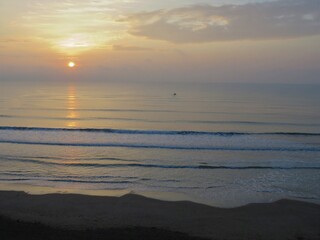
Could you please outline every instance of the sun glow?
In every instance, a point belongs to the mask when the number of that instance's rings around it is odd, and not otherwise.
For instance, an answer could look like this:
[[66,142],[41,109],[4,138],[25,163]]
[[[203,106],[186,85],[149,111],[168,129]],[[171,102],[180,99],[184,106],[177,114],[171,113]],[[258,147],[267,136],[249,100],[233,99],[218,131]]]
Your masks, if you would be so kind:
[[68,65],[68,67],[73,68],[77,65],[73,62],[69,62]]
[[71,38],[72,39],[68,39],[61,42],[60,43],[59,45],[63,48],[86,48],[91,47],[89,46],[93,44],[89,44],[87,41]]

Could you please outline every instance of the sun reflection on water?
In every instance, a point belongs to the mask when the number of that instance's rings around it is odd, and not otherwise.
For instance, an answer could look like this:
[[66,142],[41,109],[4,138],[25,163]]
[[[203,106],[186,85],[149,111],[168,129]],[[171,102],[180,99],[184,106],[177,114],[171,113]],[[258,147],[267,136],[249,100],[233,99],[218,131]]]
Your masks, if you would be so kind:
[[67,116],[68,121],[66,125],[71,128],[79,127],[79,124],[77,120],[79,117],[79,115],[77,111],[78,107],[78,101],[76,93],[76,88],[74,85],[70,85],[68,88],[67,103],[67,107],[68,111]]

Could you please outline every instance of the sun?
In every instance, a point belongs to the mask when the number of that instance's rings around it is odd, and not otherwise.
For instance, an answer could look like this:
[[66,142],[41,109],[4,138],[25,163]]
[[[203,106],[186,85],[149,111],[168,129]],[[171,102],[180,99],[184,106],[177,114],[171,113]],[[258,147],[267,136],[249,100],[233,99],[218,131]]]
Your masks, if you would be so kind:
[[73,62],[69,62],[68,65],[68,67],[72,68],[76,66],[77,65]]

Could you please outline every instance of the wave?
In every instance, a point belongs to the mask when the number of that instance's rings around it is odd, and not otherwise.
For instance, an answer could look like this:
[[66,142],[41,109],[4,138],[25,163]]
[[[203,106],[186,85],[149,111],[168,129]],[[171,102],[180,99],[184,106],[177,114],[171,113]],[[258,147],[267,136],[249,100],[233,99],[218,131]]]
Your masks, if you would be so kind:
[[[227,121],[205,120],[204,121],[198,120],[163,120],[153,119],[133,118],[99,117],[82,117],[80,118],[72,118],[73,121],[89,121],[106,120],[117,121],[132,122],[155,123],[183,123],[187,124],[188,123],[197,124],[218,125],[216,124],[223,125],[231,125],[235,124],[240,125],[247,125],[268,126],[291,126],[314,127],[319,127],[320,124],[314,123],[303,123],[281,122],[273,122],[251,121]],[[24,116],[4,115],[0,115],[0,118],[8,118],[31,119],[38,119],[55,120],[59,120],[64,121],[71,119],[67,117],[57,117],[35,116]]]
[[30,141],[8,140],[0,140],[0,143],[20,144],[25,145],[34,145],[57,146],[62,146],[69,147],[67,146],[80,147],[110,147],[133,148],[156,149],[186,150],[197,150],[220,151],[265,151],[288,152],[320,152],[320,147],[294,147],[290,148],[284,147],[255,147],[257,148],[251,147],[215,147],[207,146],[209,147],[203,146],[205,147],[199,146],[175,146],[157,145],[135,144],[101,143],[73,143],[51,142],[34,142]]
[[[99,167],[106,168],[126,168],[130,167],[137,168],[149,168],[172,169],[189,169],[212,170],[218,169],[233,170],[319,170],[320,166],[260,166],[256,165],[246,166],[236,166],[220,165],[216,166],[210,165],[176,165],[154,164],[144,164],[140,163],[124,164],[107,164],[85,163],[63,163],[51,162],[29,161],[21,161],[24,162],[35,163],[49,165],[58,165],[74,167],[92,167],[101,168]],[[6,174],[5,175],[19,176],[23,174]],[[99,178],[97,175],[93,178]],[[100,178],[106,178],[104,175]],[[141,179],[144,180],[146,179]]]
[[[62,182],[79,183],[99,183],[116,184],[131,184],[135,182],[129,181],[105,181],[85,180],[76,180],[68,179],[70,180],[62,179],[40,179],[50,182]],[[13,181],[33,181],[38,179],[30,178],[10,178],[12,179],[5,178],[0,178],[0,181],[4,181],[8,182]]]
[[[129,160],[134,163],[97,163],[79,162],[47,161],[43,161],[36,159],[31,158],[15,157],[0,157],[0,161],[4,160],[16,162],[29,163],[45,165],[52,165],[68,167],[74,167],[115,168],[126,168],[130,167],[137,168],[153,168],[176,169],[216,169],[239,170],[244,170],[257,169],[266,170],[271,169],[286,170],[306,170],[311,169],[318,170],[320,169],[320,165],[297,165],[293,164],[289,165],[249,165],[211,165],[203,164],[185,165],[163,164],[141,163],[137,160]],[[30,173],[23,171],[24,172],[17,171],[19,172],[0,172],[0,175],[13,176],[21,176],[25,177]],[[86,176],[86,178],[100,179],[103,178],[122,178],[122,176]],[[34,173],[30,172],[33,177],[39,177],[40,175]],[[70,178],[70,176],[60,176],[56,178]],[[137,179],[137,177],[131,177],[127,176],[126,178]],[[149,178],[143,178],[139,180],[150,180]],[[77,176],[73,176],[74,179]],[[80,175],[79,178],[83,178]]]
[[14,118],[16,116],[8,115],[0,115],[0,118]]
[[[78,180],[78,179],[82,180],[83,178],[96,181],[106,181],[103,179],[112,179],[112,181],[135,181],[140,180],[144,181],[147,180],[142,178],[136,177],[125,176],[115,175],[108,175],[110,176],[102,175],[92,176],[74,175],[70,176],[54,175],[50,174],[50,176],[44,176],[39,173],[31,172],[32,173],[24,172],[19,173],[5,172],[0,172],[0,177],[6,176],[6,179],[19,178],[40,179],[44,177],[46,178],[44,179],[61,179],[70,180],[68,179]],[[10,177],[12,178],[7,178]],[[153,179],[148,179],[151,180]]]
[[[192,113],[192,111],[180,111],[170,110],[152,109],[124,109],[118,108],[120,109],[114,108],[109,108],[111,109],[105,108],[100,108],[102,109],[97,108],[89,109],[83,108],[79,108],[81,109],[76,109],[77,111],[82,112],[133,112],[152,113],[170,113],[181,112]],[[68,111],[68,109],[64,108],[13,108],[16,110],[23,110],[50,111]],[[196,112],[198,113],[202,113],[202,112]],[[207,113],[208,112],[204,112],[203,113]]]
[[298,132],[260,132],[262,133],[256,132],[220,132],[198,131],[177,131],[155,130],[135,130],[125,129],[95,128],[53,128],[31,127],[27,127],[5,126],[0,126],[0,130],[19,131],[47,131],[52,132],[52,131],[75,132],[82,132],[105,133],[122,134],[153,135],[200,135],[223,136],[232,136],[255,135],[278,135],[301,136],[320,136],[320,133]]
[[[18,162],[39,164],[48,165],[53,165],[75,167],[84,167],[107,168],[137,167],[144,168],[153,168],[176,169],[221,169],[238,170],[261,169],[272,169],[295,170],[320,169],[320,165],[306,166],[296,166],[292,165],[288,166],[280,165],[249,165],[245,166],[229,165],[206,165],[202,164],[196,165],[184,165],[162,164],[152,164],[140,163],[136,160],[130,160],[135,163],[87,163],[63,162],[43,161],[35,159],[28,158],[10,157],[6,158],[0,157],[0,161],[3,160]],[[21,173],[21,172],[10,173],[6,172],[0,172],[0,175],[17,176],[25,176],[26,172]],[[100,178],[110,178],[111,176],[92,176],[93,179]],[[136,179],[136,177],[125,177],[128,178]],[[72,176],[64,176],[64,178],[69,178]],[[112,176],[113,177],[120,178],[122,176]],[[143,180],[151,180],[149,179],[140,179]],[[87,178],[91,178],[88,175]]]
[[[31,160],[34,161],[47,162],[46,160],[66,161],[71,160],[71,161],[75,160],[74,157],[69,157],[63,156],[65,157],[44,156],[33,156],[32,158],[27,156],[22,156],[14,155],[16,156],[8,155],[4,155],[0,154],[0,159],[11,160],[16,160],[27,161]],[[110,157],[79,157],[75,158],[80,161],[84,160],[93,161],[119,161],[130,162],[134,161],[135,162],[136,160],[120,158]]]
[[82,183],[99,183],[116,184],[131,184],[135,182],[129,181],[105,181],[101,180],[103,181],[87,180],[77,180],[71,179],[67,180],[63,179],[49,179],[46,181],[53,182],[65,182]]
[[[2,160],[6,160],[10,162],[14,162],[31,163],[37,164],[52,165],[68,166],[81,167],[100,167],[113,166],[113,164],[109,164],[91,163],[66,163],[54,161],[48,161],[38,160],[37,158],[31,159],[33,158],[15,157],[4,157],[0,156],[0,161]],[[138,161],[132,160],[122,160],[120,159],[116,161],[123,162],[136,162]],[[112,158],[105,158],[105,160],[109,160],[114,161]],[[126,165],[127,164],[122,164],[124,165]],[[122,165],[121,164],[117,164],[120,165]],[[59,159],[62,160],[64,159]],[[76,159],[79,160],[81,159]],[[89,160],[91,159],[86,159]]]

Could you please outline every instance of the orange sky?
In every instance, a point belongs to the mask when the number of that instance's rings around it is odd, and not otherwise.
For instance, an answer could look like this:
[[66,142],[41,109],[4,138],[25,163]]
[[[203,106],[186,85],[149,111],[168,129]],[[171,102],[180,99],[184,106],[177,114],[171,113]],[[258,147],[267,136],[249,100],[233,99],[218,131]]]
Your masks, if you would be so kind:
[[72,72],[74,77],[85,80],[89,78],[110,81],[193,81],[216,82],[277,82],[320,83],[319,75],[320,49],[320,4],[318,0],[246,1],[235,0],[225,1],[192,0],[170,1],[122,0],[99,0],[93,1],[77,0],[28,0],[24,1],[12,0],[2,0],[0,4],[0,82],[12,79],[48,79],[70,77],[70,69],[66,67],[69,61],[76,62],[76,70]]

